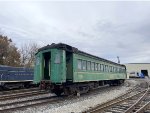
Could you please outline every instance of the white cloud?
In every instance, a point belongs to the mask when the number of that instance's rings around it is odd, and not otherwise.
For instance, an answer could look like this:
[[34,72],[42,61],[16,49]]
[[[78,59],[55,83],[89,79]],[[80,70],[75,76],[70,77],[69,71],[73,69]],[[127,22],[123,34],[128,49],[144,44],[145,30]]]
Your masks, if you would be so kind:
[[87,2],[83,1],[73,2],[65,1],[67,2],[57,1],[58,2],[50,1],[52,2],[46,1],[45,2],[39,1],[27,1],[29,2],[21,1],[21,2],[17,1],[13,2],[0,2],[0,27],[5,34],[12,38],[19,48],[23,42],[28,42],[33,41],[38,43],[43,46],[48,44],[61,42],[69,44],[78,48],[79,49],[98,56],[106,58],[111,60],[116,61],[116,56],[120,56],[121,63],[134,62],[150,62],[150,52],[148,48],[150,44],[150,32],[149,34],[150,26],[150,21],[149,23],[150,15],[150,2],[97,2],[93,2],[89,1]]

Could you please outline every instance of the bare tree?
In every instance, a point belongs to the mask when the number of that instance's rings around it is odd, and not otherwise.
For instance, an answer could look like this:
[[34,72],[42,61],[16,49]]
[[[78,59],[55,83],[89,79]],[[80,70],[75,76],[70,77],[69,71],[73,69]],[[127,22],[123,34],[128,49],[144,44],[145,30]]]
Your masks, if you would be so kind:
[[21,65],[27,67],[33,67],[34,66],[35,54],[38,50],[39,48],[39,46],[35,43],[30,43],[28,44],[23,44],[20,50],[21,58]]

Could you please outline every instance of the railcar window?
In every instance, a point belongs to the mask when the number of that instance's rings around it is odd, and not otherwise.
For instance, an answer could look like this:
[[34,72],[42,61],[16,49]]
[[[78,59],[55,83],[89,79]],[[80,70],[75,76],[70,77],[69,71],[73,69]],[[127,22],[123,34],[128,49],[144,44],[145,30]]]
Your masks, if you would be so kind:
[[115,72],[115,67],[113,67],[113,72]]
[[115,71],[117,74],[117,67],[115,67]]
[[81,70],[82,68],[82,64],[81,66],[82,60],[78,59],[78,64],[77,62],[78,68],[79,69]]
[[120,67],[119,69],[119,73],[122,73],[122,69]]
[[102,69],[102,64],[100,64],[100,72]]
[[109,66],[107,64],[107,72],[109,72]]
[[106,65],[103,66],[103,70],[105,73],[106,69]]
[[119,73],[119,68],[117,68],[117,72]]
[[120,73],[120,69],[118,67],[118,73]]
[[101,71],[103,71],[103,64],[101,64]]
[[120,73],[123,73],[123,69],[121,67],[120,69]]
[[61,61],[61,54],[59,52],[56,54],[55,61],[56,65],[58,62],[58,65]]
[[110,72],[111,68],[111,66],[108,66],[109,68],[108,72]]
[[104,66],[105,65],[101,64],[101,71],[104,71]]
[[95,68],[96,72],[98,69],[98,65],[99,64],[95,63]]
[[109,66],[107,64],[107,72],[109,72]]
[[116,67],[114,67],[114,72],[116,72]]
[[91,64],[91,68],[93,71],[95,67],[95,63],[93,61]]
[[112,72],[112,66],[110,66],[110,72]]
[[125,74],[125,69],[121,69],[123,74],[124,72]]
[[89,60],[87,63],[87,70],[91,70],[91,62]]
[[99,63],[98,65],[98,71],[102,70],[101,69],[101,67]]
[[109,71],[107,69],[107,65],[105,65],[105,72]]
[[123,73],[123,69],[120,68],[120,73]]
[[87,63],[84,59],[82,62],[82,69],[85,70],[86,70]]
[[109,72],[109,66],[107,64],[107,70],[105,71]]

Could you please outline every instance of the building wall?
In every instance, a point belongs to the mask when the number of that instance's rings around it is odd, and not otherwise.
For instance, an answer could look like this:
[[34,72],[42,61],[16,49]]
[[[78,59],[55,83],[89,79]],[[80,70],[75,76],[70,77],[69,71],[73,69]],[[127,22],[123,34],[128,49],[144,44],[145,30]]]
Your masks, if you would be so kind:
[[127,76],[129,76],[131,72],[140,73],[141,73],[141,70],[147,70],[148,71],[148,75],[150,78],[150,63],[132,63],[134,64],[130,63],[132,64],[125,64],[127,71]]

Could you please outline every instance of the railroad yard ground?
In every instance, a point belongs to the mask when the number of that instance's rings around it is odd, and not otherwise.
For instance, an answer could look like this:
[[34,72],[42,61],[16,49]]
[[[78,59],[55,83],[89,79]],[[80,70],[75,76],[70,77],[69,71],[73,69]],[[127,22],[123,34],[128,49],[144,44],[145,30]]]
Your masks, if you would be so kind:
[[[81,97],[73,97],[65,98],[60,97],[60,101],[59,98],[55,101],[49,102],[49,104],[42,104],[37,106],[29,107],[29,108],[18,111],[14,111],[17,113],[23,112],[24,113],[62,113],[81,112],[91,108],[97,105],[105,102],[109,100],[113,99],[118,96],[126,92],[130,89],[139,84],[140,84],[141,79],[128,79],[130,80],[126,80],[125,84],[121,86],[113,86],[109,87],[105,86],[98,89],[92,91],[87,94],[82,94]],[[40,95],[35,97],[30,97],[30,99],[33,98],[43,98],[49,96],[55,96],[52,94],[47,94],[43,95]],[[28,98],[24,98],[25,101]],[[21,100],[19,99],[18,99],[19,101]],[[15,101],[17,101],[16,99]]]

